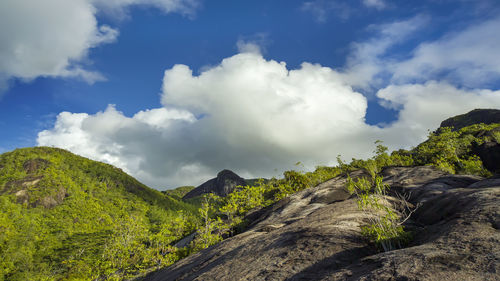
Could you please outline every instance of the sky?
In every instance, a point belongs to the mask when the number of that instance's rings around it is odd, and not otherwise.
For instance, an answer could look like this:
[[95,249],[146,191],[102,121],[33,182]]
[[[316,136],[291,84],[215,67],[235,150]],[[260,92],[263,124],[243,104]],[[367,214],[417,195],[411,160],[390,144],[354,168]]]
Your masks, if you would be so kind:
[[493,0],[424,0],[406,1],[384,0],[314,0],[310,1],[288,0],[220,1],[206,0],[2,0],[0,7],[0,153],[23,147],[40,146],[60,147],[89,158],[117,166],[153,188],[168,189],[183,185],[197,185],[213,177],[222,169],[230,169],[247,178],[280,176],[284,170],[297,168],[311,170],[320,165],[335,165],[338,154],[345,160],[371,157],[377,140],[382,140],[390,149],[411,148],[419,143],[446,118],[478,108],[500,108],[500,2]]

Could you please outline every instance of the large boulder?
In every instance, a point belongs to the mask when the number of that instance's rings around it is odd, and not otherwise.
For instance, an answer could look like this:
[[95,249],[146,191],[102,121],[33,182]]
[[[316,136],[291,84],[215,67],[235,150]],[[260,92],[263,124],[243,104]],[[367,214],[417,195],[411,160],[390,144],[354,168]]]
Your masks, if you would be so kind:
[[[484,179],[474,176],[448,175],[430,166],[422,167],[394,167],[383,170],[384,182],[407,197],[410,203],[422,205],[405,224],[414,232],[414,239],[407,248],[381,253],[362,236],[360,227],[366,224],[371,214],[359,210],[355,199],[345,192],[346,176],[340,176],[315,187],[301,191],[267,208],[249,215],[250,225],[246,231],[186,258],[169,267],[151,274],[144,279],[154,281],[179,280],[441,280],[500,280],[500,179]],[[351,177],[364,176],[363,172],[357,172]],[[397,200],[388,196],[387,200]]]
[[195,197],[200,196],[207,193],[213,193],[217,195],[222,197],[226,196],[233,191],[236,186],[242,186],[246,185],[246,181],[235,173],[229,170],[223,170],[217,174],[217,177],[207,181],[184,195],[183,199],[187,199]]

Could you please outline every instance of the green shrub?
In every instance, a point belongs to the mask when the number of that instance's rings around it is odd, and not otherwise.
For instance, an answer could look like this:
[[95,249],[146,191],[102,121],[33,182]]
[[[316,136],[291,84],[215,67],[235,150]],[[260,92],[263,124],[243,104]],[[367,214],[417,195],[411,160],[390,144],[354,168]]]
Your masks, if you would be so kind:
[[369,223],[361,227],[362,231],[362,235],[385,251],[388,251],[404,247],[409,241],[410,234],[404,230],[402,223],[405,219],[396,214],[391,206],[387,206],[388,203],[384,202],[387,190],[388,186],[383,183],[383,178],[379,176],[375,176],[371,178],[363,177],[353,180],[349,176],[347,182],[347,190],[352,194],[356,195],[359,209],[369,214]]

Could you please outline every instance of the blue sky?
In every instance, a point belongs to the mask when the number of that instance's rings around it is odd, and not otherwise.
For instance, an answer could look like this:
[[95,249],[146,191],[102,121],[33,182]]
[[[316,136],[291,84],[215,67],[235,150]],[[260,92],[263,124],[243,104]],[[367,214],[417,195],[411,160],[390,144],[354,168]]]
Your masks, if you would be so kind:
[[338,153],[345,158],[370,156],[375,139],[381,139],[392,148],[411,147],[424,139],[428,131],[435,129],[444,118],[479,107],[500,108],[500,55],[498,51],[500,23],[500,3],[496,1],[449,1],[445,0],[411,1],[368,0],[351,1],[323,0],[303,1],[117,0],[48,0],[44,2],[29,0],[8,0],[0,3],[0,152],[28,146],[44,145],[61,147],[91,158],[117,165],[151,186],[162,189],[184,184],[198,184],[226,167],[246,176],[274,176],[301,160],[309,170],[316,165],[333,164]]

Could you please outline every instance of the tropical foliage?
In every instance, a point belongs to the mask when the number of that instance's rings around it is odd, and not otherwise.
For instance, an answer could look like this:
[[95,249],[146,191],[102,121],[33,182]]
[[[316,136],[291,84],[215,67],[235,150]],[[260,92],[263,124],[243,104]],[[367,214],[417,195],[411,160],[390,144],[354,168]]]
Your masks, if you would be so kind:
[[414,207],[409,204],[404,197],[399,196],[398,201],[402,201],[404,207],[401,213],[395,211],[394,203],[386,200],[388,185],[384,184],[381,176],[375,175],[370,178],[364,177],[360,177],[354,180],[348,176],[346,189],[352,194],[356,195],[359,209],[364,211],[367,215],[369,223],[361,227],[363,235],[385,251],[395,250],[393,249],[401,248],[406,245],[410,238],[410,233],[404,230],[403,224],[418,206]]
[[170,245],[195,229],[197,222],[196,208],[173,199],[145,186],[115,167],[80,157],[60,149],[37,147],[39,148],[20,149],[0,155],[0,280],[89,280],[96,279],[121,280],[128,276],[136,275],[152,267],[159,267],[170,264],[182,257],[184,253]]
[[430,134],[428,140],[415,148],[412,152],[415,164],[420,165],[433,165],[451,173],[470,174],[485,176],[491,175],[491,173],[483,167],[482,163],[478,156],[472,153],[472,148],[487,141],[497,141],[498,131],[493,129],[500,127],[500,124],[493,124],[489,125],[479,124],[475,124],[461,129],[457,131],[452,131],[449,127],[442,128],[436,132]]

